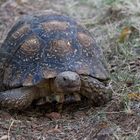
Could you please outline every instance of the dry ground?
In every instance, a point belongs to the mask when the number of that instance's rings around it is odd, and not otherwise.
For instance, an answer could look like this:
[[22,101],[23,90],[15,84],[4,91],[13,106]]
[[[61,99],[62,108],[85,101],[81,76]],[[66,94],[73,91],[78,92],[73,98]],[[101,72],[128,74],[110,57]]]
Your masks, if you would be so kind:
[[32,106],[25,110],[20,112],[0,110],[0,140],[7,140],[5,139],[14,140],[67,140],[140,140],[140,35],[139,37],[140,29],[140,0],[67,0],[4,0],[0,0],[0,44],[2,42],[13,23],[21,16],[37,10],[56,10],[67,14],[79,21],[88,28],[95,37],[98,45],[103,48],[111,73],[111,79],[110,86],[112,87],[113,97],[112,101],[103,107],[97,108],[92,107],[86,103],[70,105],[67,104],[58,120],[53,119],[49,119],[48,108]]

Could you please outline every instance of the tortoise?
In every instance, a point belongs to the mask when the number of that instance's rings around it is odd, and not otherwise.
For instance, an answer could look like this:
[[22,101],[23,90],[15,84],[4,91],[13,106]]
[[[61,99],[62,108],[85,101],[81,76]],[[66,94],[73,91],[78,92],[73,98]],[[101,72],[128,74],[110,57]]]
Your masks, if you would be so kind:
[[83,26],[78,23],[73,19],[66,15],[58,13],[42,13],[40,14],[33,14],[24,16],[18,20],[16,24],[12,28],[9,32],[6,38],[1,46],[0,59],[0,75],[1,78],[0,83],[0,106],[5,107],[11,109],[16,109],[20,110],[27,107],[35,100],[37,101],[36,104],[40,104],[44,101],[47,102],[51,102],[55,101],[59,103],[80,101],[82,96],[88,99],[96,106],[104,104],[111,99],[111,93],[108,85],[107,84],[110,78],[110,75],[101,48],[98,47],[94,38],[88,30]]

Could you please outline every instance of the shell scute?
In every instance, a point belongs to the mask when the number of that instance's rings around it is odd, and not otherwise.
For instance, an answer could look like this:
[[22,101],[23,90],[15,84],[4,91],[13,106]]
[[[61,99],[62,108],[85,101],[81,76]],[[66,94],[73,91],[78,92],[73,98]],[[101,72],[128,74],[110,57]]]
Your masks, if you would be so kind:
[[21,45],[20,50],[23,54],[28,55],[34,55],[36,52],[37,54],[40,49],[40,43],[37,37],[35,35],[30,37]]
[[22,26],[22,27],[16,30],[12,35],[12,36],[15,40],[20,38],[29,32],[30,28],[27,26]]
[[55,21],[52,21],[48,22],[44,22],[41,24],[43,29],[47,32],[58,30],[64,31],[65,30],[69,27],[69,24],[67,22]]

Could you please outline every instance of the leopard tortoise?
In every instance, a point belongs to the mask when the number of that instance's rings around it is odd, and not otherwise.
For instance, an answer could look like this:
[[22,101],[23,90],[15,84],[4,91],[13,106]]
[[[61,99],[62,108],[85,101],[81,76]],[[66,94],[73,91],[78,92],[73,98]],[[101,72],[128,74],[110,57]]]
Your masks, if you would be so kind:
[[56,101],[59,103],[75,101],[80,101],[82,96],[90,100],[95,105],[101,105],[107,102],[111,97],[111,93],[109,89],[107,84],[109,79],[109,74],[103,54],[100,49],[100,48],[96,46],[95,40],[85,27],[83,27],[74,20],[68,16],[56,13],[43,14],[27,15],[18,20],[18,21],[12,28],[8,34],[5,40],[1,46],[0,59],[0,106],[12,109],[22,109],[28,107],[34,100],[38,100],[37,104],[41,103],[42,99],[48,102]]

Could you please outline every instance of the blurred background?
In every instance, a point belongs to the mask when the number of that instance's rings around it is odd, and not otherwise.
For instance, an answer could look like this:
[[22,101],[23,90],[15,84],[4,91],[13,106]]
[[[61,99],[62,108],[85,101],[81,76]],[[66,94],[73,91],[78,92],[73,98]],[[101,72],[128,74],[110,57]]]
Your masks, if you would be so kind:
[[93,35],[99,47],[102,48],[106,58],[111,75],[110,85],[113,93],[113,99],[105,107],[95,108],[80,107],[75,112],[69,112],[65,110],[59,120],[55,121],[52,118],[48,119],[42,115],[42,112],[36,111],[35,113],[34,109],[26,110],[22,112],[7,112],[0,110],[0,140],[10,139],[13,140],[27,139],[42,140],[48,139],[49,140],[90,140],[139,140],[140,138],[140,66],[140,0],[0,0],[0,44],[2,43],[11,27],[16,22],[19,17],[38,11],[43,10],[57,11],[68,15],[76,20],[90,31]]

